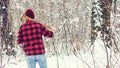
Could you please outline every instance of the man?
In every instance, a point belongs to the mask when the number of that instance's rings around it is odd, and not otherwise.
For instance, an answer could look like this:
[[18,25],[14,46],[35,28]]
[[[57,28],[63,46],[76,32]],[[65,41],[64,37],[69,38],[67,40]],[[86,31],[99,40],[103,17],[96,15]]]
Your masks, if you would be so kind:
[[23,47],[23,49],[26,55],[26,59],[28,66],[28,68],[36,68],[36,63],[37,61],[40,67],[41,68],[47,68],[47,64],[45,52],[45,48],[43,42],[42,36],[44,36],[48,38],[49,38],[53,37],[54,29],[53,27],[47,27],[44,25],[40,23],[39,23],[33,19],[35,18],[33,10],[29,9],[28,8],[24,14],[23,15],[21,19],[23,23],[24,22],[19,29],[17,39],[17,43],[20,44],[24,44]]

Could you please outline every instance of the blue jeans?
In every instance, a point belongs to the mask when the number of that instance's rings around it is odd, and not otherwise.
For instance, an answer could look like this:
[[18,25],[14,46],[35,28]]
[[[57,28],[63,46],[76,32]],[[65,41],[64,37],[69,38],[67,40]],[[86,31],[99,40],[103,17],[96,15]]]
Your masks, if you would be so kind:
[[45,54],[42,54],[38,55],[26,56],[27,64],[28,64],[28,68],[36,68],[36,63],[37,61],[40,67],[41,68],[47,68],[47,64],[46,55]]

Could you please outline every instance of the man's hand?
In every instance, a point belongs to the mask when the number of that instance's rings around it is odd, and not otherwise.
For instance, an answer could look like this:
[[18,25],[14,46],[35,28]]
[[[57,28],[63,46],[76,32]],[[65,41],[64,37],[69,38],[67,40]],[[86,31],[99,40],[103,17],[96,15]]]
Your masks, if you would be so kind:
[[54,33],[55,33],[57,29],[55,27],[51,26],[47,25],[49,26],[45,26]]

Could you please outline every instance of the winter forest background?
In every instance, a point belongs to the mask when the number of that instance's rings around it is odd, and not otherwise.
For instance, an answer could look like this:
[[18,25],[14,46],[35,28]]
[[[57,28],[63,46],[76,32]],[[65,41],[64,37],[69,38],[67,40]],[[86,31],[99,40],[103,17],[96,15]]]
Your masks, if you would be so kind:
[[22,23],[20,19],[25,10],[29,8],[33,9],[35,13],[35,19],[41,23],[48,25],[51,25],[57,28],[57,32],[55,34],[54,38],[48,39],[44,38],[44,39],[48,61],[48,68],[120,68],[120,16],[120,0],[21,0],[0,0],[0,68],[19,68],[20,65],[26,65],[25,62],[25,57],[24,53],[20,47],[16,43],[16,39],[17,33],[19,28]]

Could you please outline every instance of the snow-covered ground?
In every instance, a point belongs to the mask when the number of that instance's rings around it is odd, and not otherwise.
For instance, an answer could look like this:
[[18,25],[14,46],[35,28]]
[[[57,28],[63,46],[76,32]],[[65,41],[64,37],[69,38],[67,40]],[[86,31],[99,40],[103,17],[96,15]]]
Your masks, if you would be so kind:
[[[57,57],[51,57],[51,58],[49,58],[47,60],[48,61],[48,68],[58,68],[59,65],[59,68],[86,68],[83,66],[83,63],[79,59],[74,56],[66,56],[62,58],[62,57],[60,57],[58,58],[59,61],[57,61]],[[27,68],[27,64],[26,61],[17,62],[16,64],[7,64],[5,67],[5,68],[23,68],[24,67],[24,68]],[[39,68],[38,64],[37,64],[37,68]],[[14,60],[13,62],[15,62]],[[58,65],[58,64],[60,64]]]
[[[95,56],[94,60],[95,60],[93,63],[93,58],[86,54],[85,56],[84,54],[84,58],[82,57],[83,58],[78,58],[75,56],[66,56],[62,58],[63,57],[58,57],[59,58],[57,59],[57,57],[53,57],[47,59],[48,61],[48,68],[58,68],[59,65],[59,68],[106,68],[106,59],[102,57],[104,55],[100,54],[101,56],[98,57],[100,58],[96,58]],[[4,67],[7,68],[27,68],[27,66],[26,61],[20,61],[22,62],[18,62],[15,64],[8,64]],[[120,64],[119,66],[115,65],[117,66],[113,68],[120,68]],[[38,64],[37,63],[37,68],[39,68]],[[118,60],[118,65],[120,61],[120,60]],[[56,61],[58,60],[59,60],[60,61]],[[94,64],[95,61],[95,66]]]
[[[81,53],[76,55],[65,56],[61,56],[57,57],[56,56],[47,58],[48,64],[48,68],[106,68],[107,62],[107,57],[106,57],[107,55],[105,49],[104,45],[103,47],[103,42],[100,40],[96,40],[94,46],[94,48],[90,47],[92,48],[90,49],[85,53]],[[10,60],[10,62],[13,62],[9,64],[8,62],[7,65],[3,68],[27,68],[27,65],[25,60],[21,61],[19,59],[21,58],[18,58],[18,60]],[[108,49],[108,53],[110,54],[111,51],[111,55],[112,58],[110,59],[111,61],[111,68],[120,68],[120,61],[119,57],[120,59],[120,55],[118,52],[117,54],[113,53],[113,52]],[[38,64],[37,63],[37,68],[39,68]],[[93,50],[95,51],[92,51]]]

